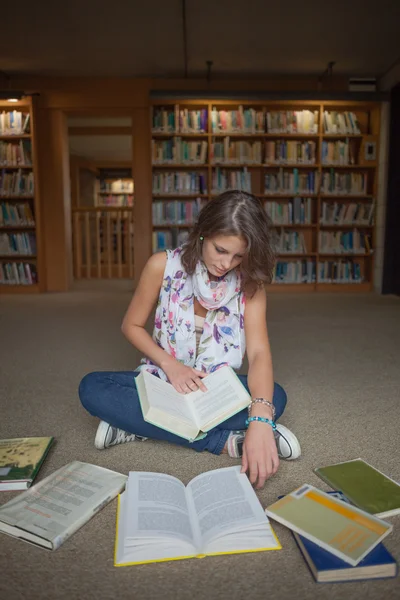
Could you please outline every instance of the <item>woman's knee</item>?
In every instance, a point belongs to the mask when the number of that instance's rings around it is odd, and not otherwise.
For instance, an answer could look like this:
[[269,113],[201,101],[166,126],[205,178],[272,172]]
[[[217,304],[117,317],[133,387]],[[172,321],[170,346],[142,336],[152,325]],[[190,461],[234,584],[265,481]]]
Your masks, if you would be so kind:
[[285,391],[282,386],[275,382],[274,387],[274,404],[276,411],[276,418],[280,417],[284,411],[287,403],[287,395]]
[[98,398],[99,384],[102,376],[102,372],[91,372],[84,376],[79,385],[78,391],[80,400],[82,404],[89,412],[93,405],[93,401],[97,396]]

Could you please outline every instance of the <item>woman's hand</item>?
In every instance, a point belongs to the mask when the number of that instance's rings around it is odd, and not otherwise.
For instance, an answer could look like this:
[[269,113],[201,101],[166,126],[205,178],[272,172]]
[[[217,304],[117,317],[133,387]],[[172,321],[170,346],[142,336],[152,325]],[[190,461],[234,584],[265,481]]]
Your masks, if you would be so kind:
[[173,359],[165,365],[161,365],[168,378],[168,379],[173,386],[179,393],[186,394],[199,389],[206,393],[207,389],[202,380],[207,374],[190,367],[186,366],[174,359]]
[[241,473],[249,471],[249,478],[251,483],[256,485],[257,488],[262,488],[266,480],[277,472],[279,465],[279,461],[276,444],[272,427],[264,422],[250,422],[243,445],[242,466]]

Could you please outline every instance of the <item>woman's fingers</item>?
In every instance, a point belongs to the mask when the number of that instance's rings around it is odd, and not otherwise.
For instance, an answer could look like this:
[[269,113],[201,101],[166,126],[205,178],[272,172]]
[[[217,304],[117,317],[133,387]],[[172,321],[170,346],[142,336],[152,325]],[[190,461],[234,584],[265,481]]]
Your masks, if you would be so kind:
[[194,380],[196,387],[204,392],[208,391],[206,387],[200,378],[199,377],[195,377]]

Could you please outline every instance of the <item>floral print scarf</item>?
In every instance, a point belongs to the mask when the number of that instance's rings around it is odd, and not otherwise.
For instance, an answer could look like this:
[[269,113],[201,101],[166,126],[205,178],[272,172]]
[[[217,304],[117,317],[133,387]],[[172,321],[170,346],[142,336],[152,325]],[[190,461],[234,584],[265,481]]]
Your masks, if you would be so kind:
[[[240,290],[241,284],[240,274],[236,270],[232,270],[216,282],[211,282],[204,263],[198,262],[194,275],[190,276],[184,271],[181,261],[182,246],[174,250],[167,250],[167,262],[156,310],[153,338],[159,346],[179,361],[204,372],[210,373],[227,364],[235,369],[240,369],[245,351],[244,314],[245,306],[245,294]],[[204,323],[204,327],[196,355],[196,340],[194,316],[194,297],[208,310]],[[148,359],[143,359],[140,369],[145,369],[167,381],[165,373]]]

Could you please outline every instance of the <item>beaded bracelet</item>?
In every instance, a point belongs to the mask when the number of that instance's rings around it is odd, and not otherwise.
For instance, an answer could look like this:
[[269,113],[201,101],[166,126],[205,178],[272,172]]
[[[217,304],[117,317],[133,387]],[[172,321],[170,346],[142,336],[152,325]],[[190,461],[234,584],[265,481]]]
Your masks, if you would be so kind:
[[253,417],[249,417],[245,422],[245,423],[247,427],[250,423],[251,422],[257,421],[265,423],[270,425],[273,429],[274,430],[276,429],[276,425],[275,422],[269,419],[263,417],[255,416]]
[[264,404],[265,405],[271,408],[272,412],[272,417],[274,420],[276,412],[274,405],[273,404],[273,403],[263,398],[254,398],[248,406],[248,413],[250,417],[250,415],[251,410],[252,406],[258,403]]

